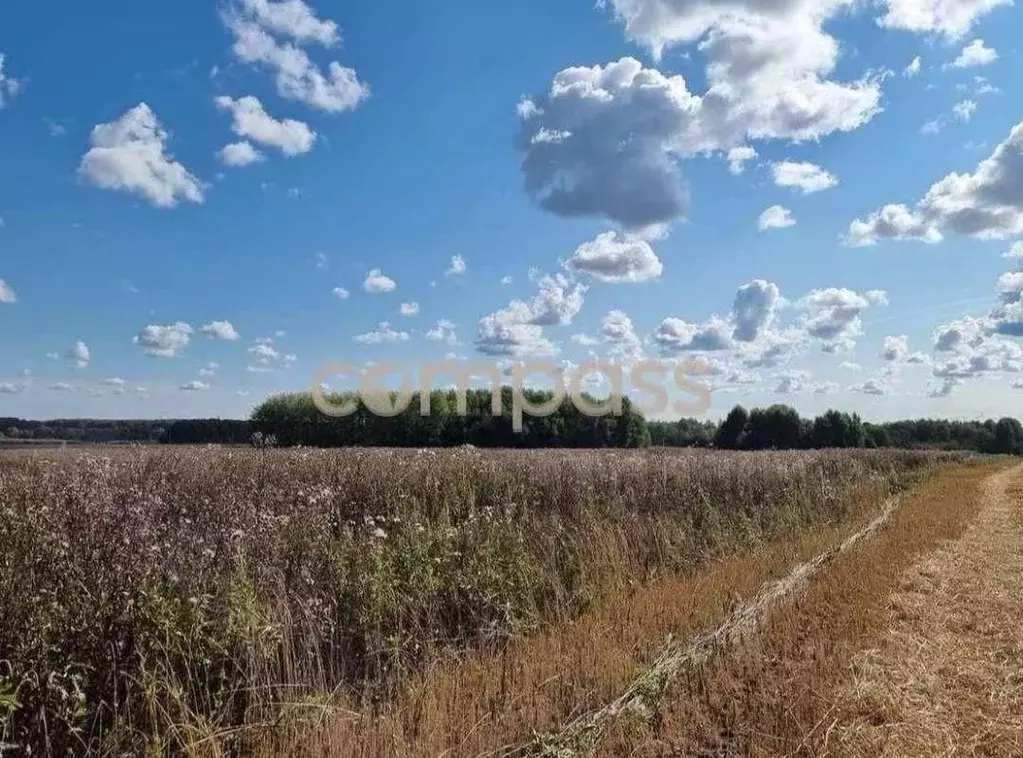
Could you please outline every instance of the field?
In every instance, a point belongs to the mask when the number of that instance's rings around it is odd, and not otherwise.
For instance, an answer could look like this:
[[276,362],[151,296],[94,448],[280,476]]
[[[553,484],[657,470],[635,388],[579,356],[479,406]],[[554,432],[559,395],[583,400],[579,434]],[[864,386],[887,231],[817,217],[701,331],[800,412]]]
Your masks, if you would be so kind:
[[[960,482],[1002,463],[968,466],[968,456],[914,452],[758,452],[386,450],[329,451],[127,447],[10,451],[0,454],[0,752],[65,755],[476,755],[520,749],[519,754],[570,755],[580,736],[569,729],[642,677],[662,652],[721,622],[764,584],[839,543],[882,513],[892,495],[954,472]],[[712,660],[699,670],[718,685],[696,705],[682,697],[653,720],[702,726],[677,744],[704,747],[728,720],[729,707],[711,705],[725,691],[741,702],[755,666],[717,671]],[[906,560],[934,540],[955,535],[966,520],[932,507],[934,517],[890,561]],[[620,719],[599,731],[626,754],[651,743],[648,717],[641,726]],[[666,678],[644,695],[646,707],[672,691]]]

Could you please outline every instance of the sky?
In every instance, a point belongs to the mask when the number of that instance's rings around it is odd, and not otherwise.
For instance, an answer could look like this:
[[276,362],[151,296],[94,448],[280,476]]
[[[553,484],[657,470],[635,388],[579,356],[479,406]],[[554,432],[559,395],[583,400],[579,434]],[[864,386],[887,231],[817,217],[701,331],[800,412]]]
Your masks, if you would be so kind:
[[395,364],[389,383],[441,361],[486,360],[508,374],[522,362],[548,361],[570,377],[589,362],[700,366],[713,397],[707,416],[720,417],[733,405],[791,404],[807,415],[835,406],[877,420],[924,416],[981,418],[1023,414],[1023,114],[1019,107],[1023,10],[1010,0],[550,0],[347,3],[324,0],[237,0],[159,4],[111,0],[102,4],[7,2],[0,12],[0,417],[244,417],[271,392],[353,387],[356,380],[323,373],[332,362],[359,368]]

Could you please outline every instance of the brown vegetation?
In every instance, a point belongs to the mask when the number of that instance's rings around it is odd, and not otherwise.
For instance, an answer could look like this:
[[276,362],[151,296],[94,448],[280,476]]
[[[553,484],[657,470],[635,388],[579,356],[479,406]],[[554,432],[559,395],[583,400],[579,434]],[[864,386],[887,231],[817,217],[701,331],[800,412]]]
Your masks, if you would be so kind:
[[[666,693],[657,711],[648,718],[619,722],[617,732],[603,743],[598,755],[667,756],[736,756],[953,755],[946,750],[882,753],[877,742],[859,743],[847,729],[853,723],[878,725],[890,722],[893,712],[842,693],[854,662],[862,659],[861,650],[873,648],[882,640],[890,620],[889,595],[900,586],[900,575],[945,541],[959,538],[983,503],[983,481],[1005,463],[944,472],[906,499],[882,533],[825,569],[799,598],[774,610],[761,634],[747,639],[742,646],[694,672]],[[918,663],[930,653],[919,649],[914,652]],[[902,705],[924,707],[926,699]],[[953,668],[960,663],[951,657],[947,663]],[[844,729],[847,733],[842,741],[836,736]]]
[[906,453],[770,453],[586,452],[141,450],[121,449],[102,456],[82,450],[0,456],[0,743],[41,752],[116,754],[253,752],[355,755],[471,755],[549,729],[608,698],[657,652],[667,633],[689,635],[725,616],[729,603],[844,535],[876,510],[886,493],[928,470],[938,457]]

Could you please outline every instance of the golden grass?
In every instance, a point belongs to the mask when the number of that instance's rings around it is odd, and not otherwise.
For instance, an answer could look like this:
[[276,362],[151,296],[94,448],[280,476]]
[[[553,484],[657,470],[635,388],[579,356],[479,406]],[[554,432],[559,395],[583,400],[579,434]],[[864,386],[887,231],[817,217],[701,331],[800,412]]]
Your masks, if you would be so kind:
[[501,654],[474,653],[436,667],[418,677],[385,708],[361,710],[349,703],[316,729],[276,729],[260,753],[264,755],[395,756],[441,756],[450,757],[498,754],[536,732],[555,730],[561,724],[612,699],[635,677],[637,670],[655,658],[668,638],[687,639],[721,622],[742,598],[753,596],[763,583],[785,576],[792,567],[836,545],[875,515],[886,492],[880,485],[860,498],[842,523],[820,526],[749,552],[724,558],[693,574],[635,585],[625,594],[572,621],[530,637],[512,639]]
[[[859,652],[882,644],[893,615],[888,597],[901,586],[900,576],[920,559],[946,541],[960,538],[983,504],[986,478],[1006,468],[1004,462],[963,469],[946,470],[907,498],[883,532],[823,570],[803,595],[771,613],[762,633],[737,650],[718,658],[669,690],[658,711],[649,718],[620,722],[600,747],[598,756],[696,756],[993,755],[1019,755],[1019,750],[1004,752],[949,752],[930,742],[926,752],[898,748],[883,754],[876,739],[885,726],[922,705],[911,698],[900,704],[905,710],[886,710],[873,703],[853,697],[847,683],[856,663],[870,659]],[[894,651],[871,671],[901,663],[908,669],[910,659],[927,663],[933,651],[917,648],[910,657],[907,650]],[[927,639],[927,624],[935,624],[942,611],[935,611],[921,628],[917,643]],[[949,676],[960,664],[951,646],[944,673]],[[1003,672],[1020,687],[1018,662],[1014,670],[1010,663]],[[979,715],[980,723],[1008,729],[1008,722],[989,721]],[[872,689],[875,696],[892,688],[885,682]],[[848,728],[853,723],[871,725],[876,731]],[[1006,701],[1006,708],[1018,707],[1018,701]],[[838,736],[841,725],[846,725],[841,744]],[[950,592],[949,603],[956,605],[955,592]]]

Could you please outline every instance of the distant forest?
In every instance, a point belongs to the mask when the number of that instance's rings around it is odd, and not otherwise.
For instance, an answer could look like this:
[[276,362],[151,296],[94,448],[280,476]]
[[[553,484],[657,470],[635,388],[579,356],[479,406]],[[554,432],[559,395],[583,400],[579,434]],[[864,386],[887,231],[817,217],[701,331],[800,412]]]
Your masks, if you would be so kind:
[[[727,449],[920,448],[1023,454],[1023,426],[1015,418],[981,421],[924,419],[879,423],[864,422],[858,415],[833,410],[815,418],[804,418],[793,408],[782,404],[749,410],[737,405],[721,422],[682,419],[674,422],[646,421],[625,397],[621,415],[596,418],[582,414],[568,401],[552,414],[541,418],[524,417],[522,432],[512,430],[510,389],[504,388],[501,399],[503,416],[493,417],[489,390],[467,392],[465,415],[459,413],[454,391],[430,393],[430,416],[421,416],[418,396],[400,415],[389,418],[376,415],[360,405],[352,415],[333,419],[318,412],[308,392],[271,397],[255,409],[249,420],[213,419],[163,420],[105,420],[67,419],[42,422],[0,417],[0,442],[66,441],[74,443],[251,444],[262,446],[367,446],[426,447],[471,444],[479,447],[584,448],[619,447],[714,447]],[[541,403],[552,395],[538,391],[528,393],[532,402]],[[346,396],[333,396],[336,403]]]

